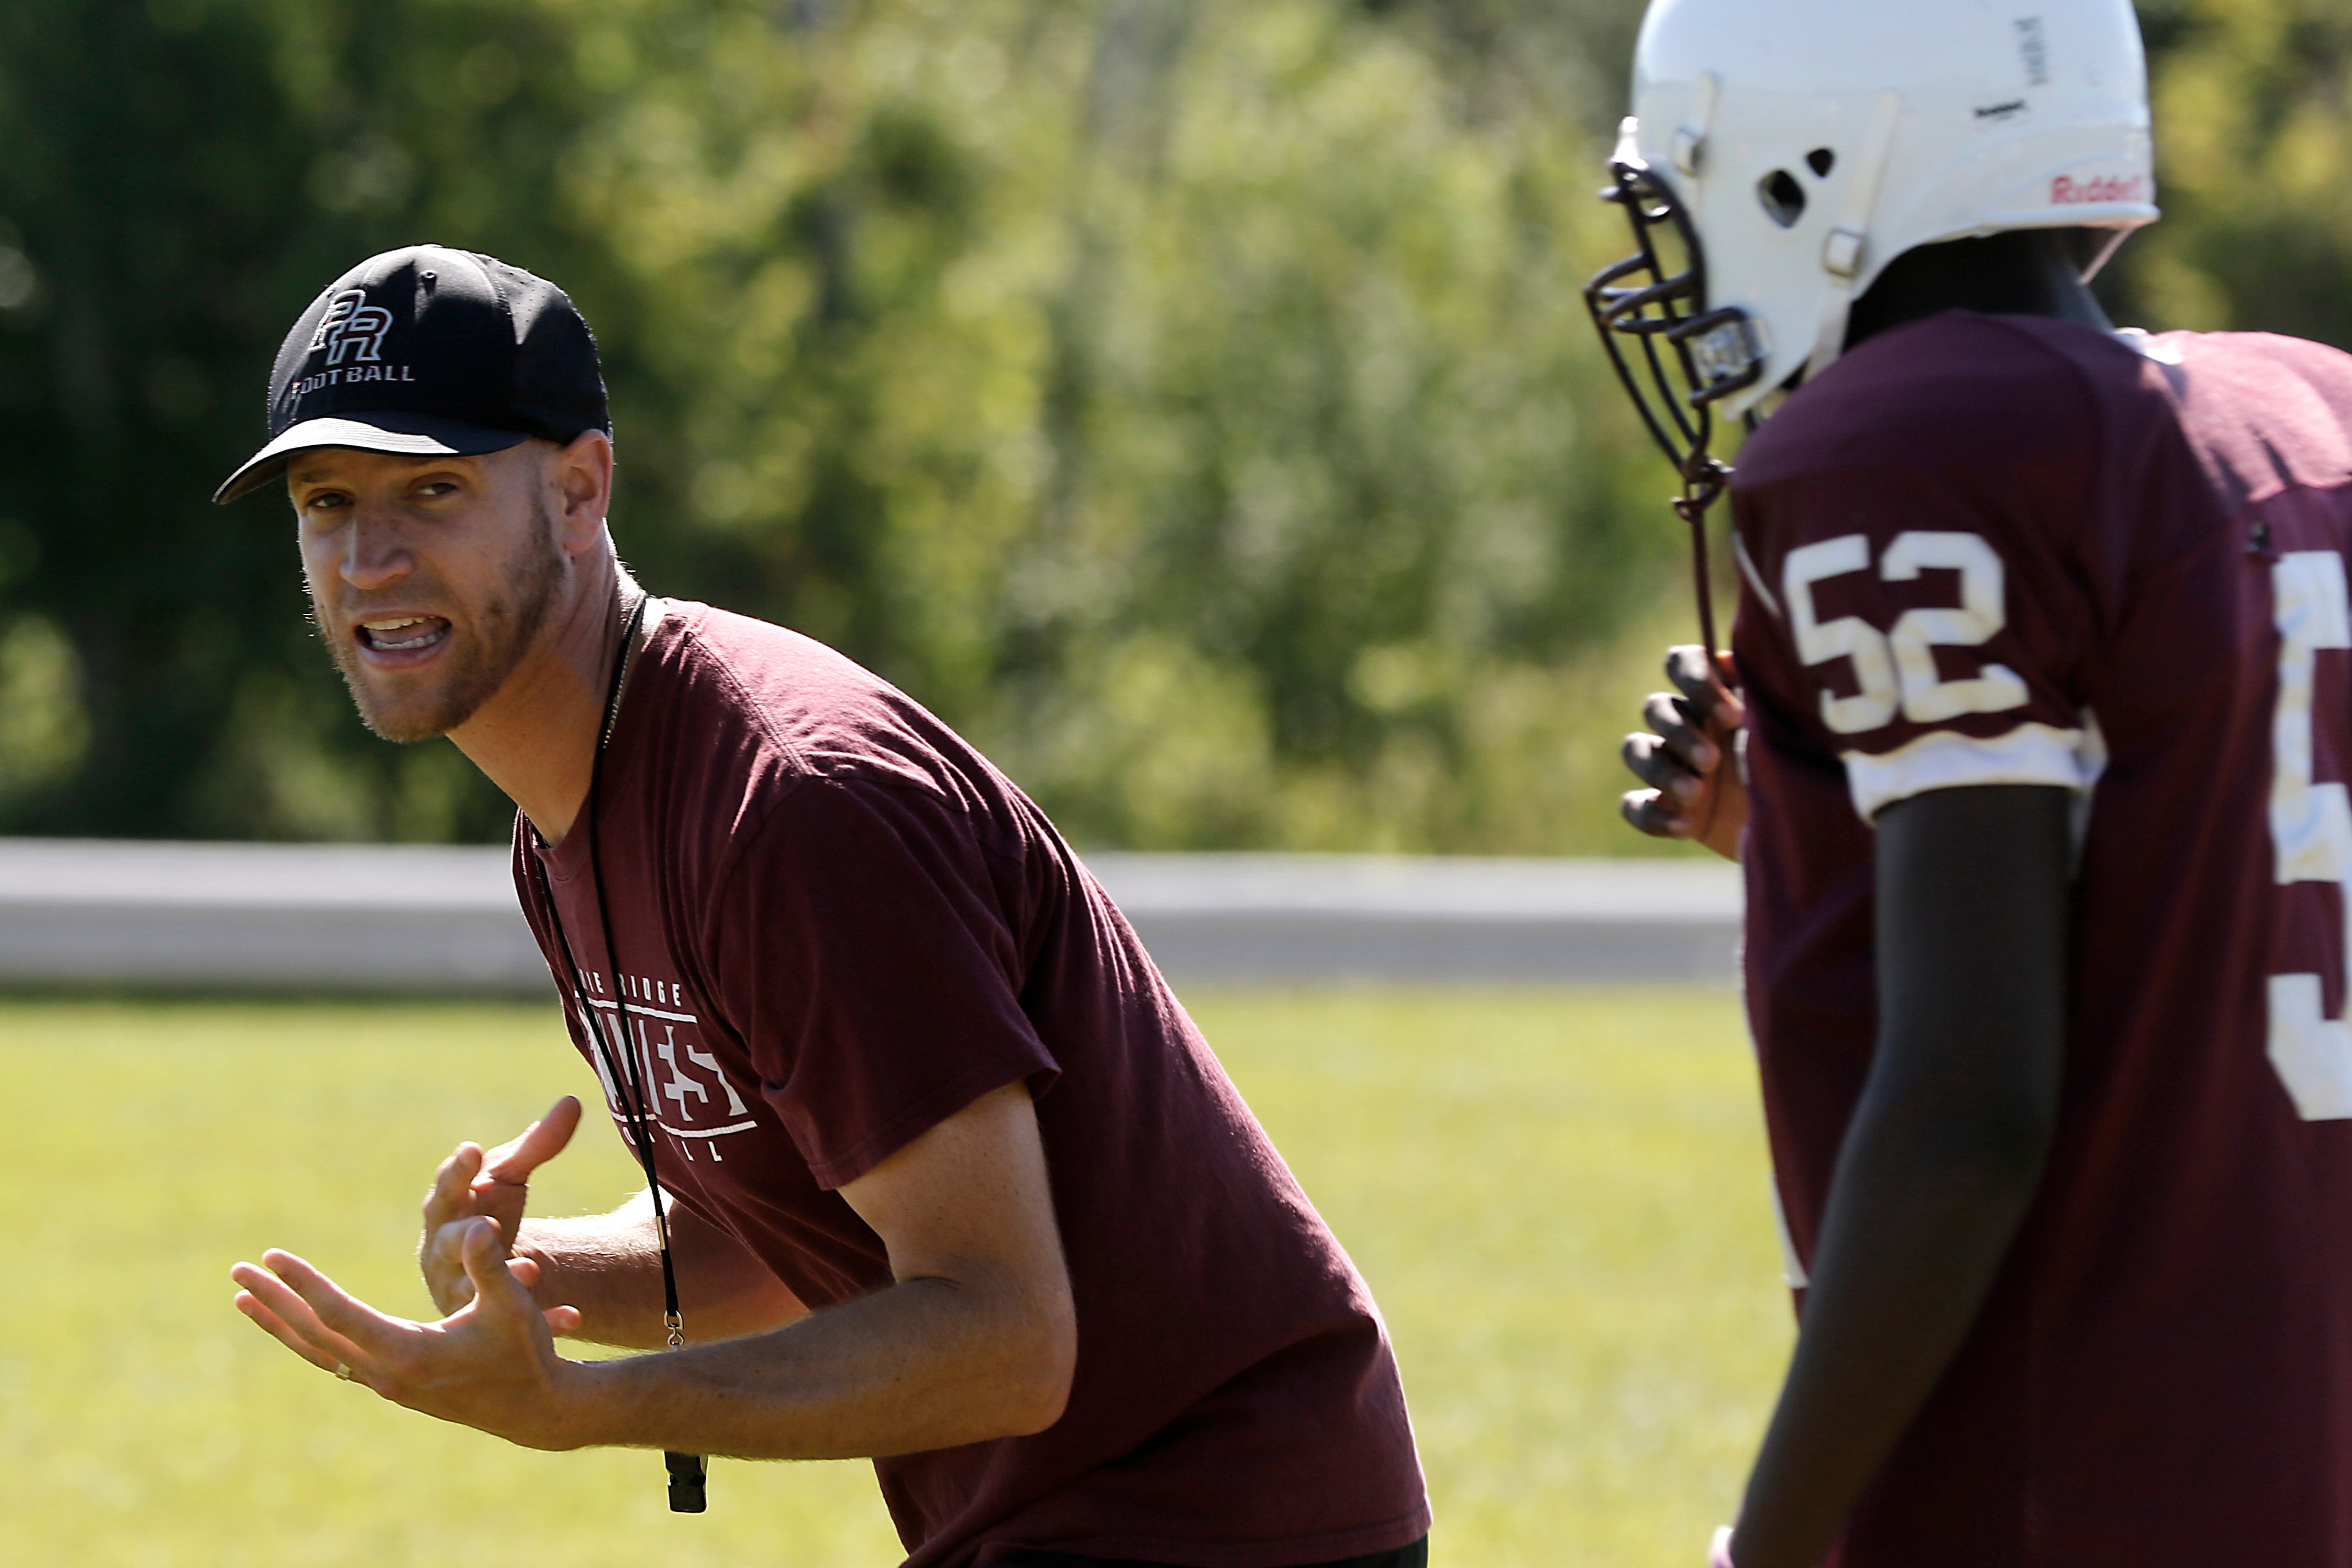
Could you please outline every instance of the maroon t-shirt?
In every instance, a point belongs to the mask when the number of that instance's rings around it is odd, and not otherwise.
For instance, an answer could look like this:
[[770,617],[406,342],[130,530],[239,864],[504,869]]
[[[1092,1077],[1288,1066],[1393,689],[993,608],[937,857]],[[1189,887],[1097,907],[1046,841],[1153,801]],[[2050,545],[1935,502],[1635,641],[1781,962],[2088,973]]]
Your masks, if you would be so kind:
[[[1430,1517],[1392,1351],[1370,1293],[1118,913],[1039,810],[979,755],[912,700],[816,642],[703,605],[669,601],[635,662],[604,762],[596,828],[616,956],[604,951],[583,825],[545,852],[520,821],[515,872],[526,911],[567,997],[569,971],[525,857],[540,853],[598,1019],[609,1030],[625,994],[639,1070],[657,1107],[659,1180],[674,1201],[737,1238],[813,1309],[889,1286],[886,1249],[836,1190],[983,1093],[1019,1080],[1031,1086],[1075,1296],[1080,1349],[1066,1414],[1044,1434],[876,1461],[883,1492],[914,1565],[990,1563],[1019,1546],[1218,1568],[1279,1568],[1388,1550],[1423,1535]],[[576,1001],[566,1008],[576,1044],[595,1061]]]
[[2352,357],[2275,336],[2111,335],[2061,321],[1950,313],[1874,339],[1796,397],[1748,445],[1734,495],[1744,586],[1735,645],[1751,706],[1747,980],[1780,1191],[1801,1284],[1839,1148],[1874,1049],[1873,814],[1922,790],[2007,782],[2062,787],[2078,801],[2066,1063],[2059,1129],[2039,1198],[1968,1341],[1849,1525],[1843,1568],[2111,1564],[2338,1568],[2352,1558],[2352,1039],[2346,1021],[2346,886],[2352,882],[2352,687],[2346,555],[2352,543]]

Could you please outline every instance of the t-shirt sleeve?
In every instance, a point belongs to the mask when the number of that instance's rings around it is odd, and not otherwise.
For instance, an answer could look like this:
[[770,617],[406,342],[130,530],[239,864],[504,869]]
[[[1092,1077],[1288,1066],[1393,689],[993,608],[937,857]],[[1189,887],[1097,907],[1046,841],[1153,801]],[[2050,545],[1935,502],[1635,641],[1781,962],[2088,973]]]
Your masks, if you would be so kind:
[[1994,784],[2047,785],[2088,794],[2102,761],[2095,720],[2080,698],[2080,674],[2099,621],[2091,591],[2073,559],[2083,497],[2063,466],[2004,462],[1978,468],[1956,463],[1914,469],[1876,466],[1810,476],[1769,489],[1739,508],[1741,566],[1747,580],[1741,659],[1780,713],[1842,759],[1854,810],[1867,822],[1886,806],[1932,789]]
[[1020,944],[992,874],[995,857],[955,805],[916,788],[821,779],[804,780],[783,798],[729,874],[709,936],[722,1002],[761,1077],[762,1090],[822,1186],[837,1189],[988,1092],[1024,1079],[1041,1094],[1058,1069],[1019,1003]]

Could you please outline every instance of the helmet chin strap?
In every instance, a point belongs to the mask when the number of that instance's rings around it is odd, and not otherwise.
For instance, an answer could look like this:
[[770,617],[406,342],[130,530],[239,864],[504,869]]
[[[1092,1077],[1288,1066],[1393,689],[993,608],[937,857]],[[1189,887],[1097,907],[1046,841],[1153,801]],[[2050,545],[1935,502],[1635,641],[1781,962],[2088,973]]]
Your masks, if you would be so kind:
[[2087,284],[2094,280],[2105,267],[2123,244],[2135,231],[2130,228],[2116,228],[2112,230],[2093,256],[2083,267],[2080,273],[2081,281]]
[[1890,89],[1879,96],[1848,182],[1841,220],[1824,243],[1822,262],[1831,279],[1817,338],[1806,368],[1807,381],[1818,375],[1841,354],[1865,248],[1870,220],[1901,117],[1902,97]]

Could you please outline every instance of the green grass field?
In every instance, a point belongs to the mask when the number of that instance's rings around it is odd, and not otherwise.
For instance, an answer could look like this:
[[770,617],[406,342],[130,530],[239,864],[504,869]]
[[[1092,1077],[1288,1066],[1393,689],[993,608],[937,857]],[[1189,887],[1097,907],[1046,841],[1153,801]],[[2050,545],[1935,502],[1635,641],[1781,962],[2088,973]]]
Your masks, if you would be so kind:
[[[888,1565],[900,1556],[864,1466],[719,1464],[708,1516],[664,1512],[657,1458],[641,1452],[538,1455],[396,1409],[300,1364],[233,1312],[226,1268],[274,1243],[302,1252],[390,1311],[427,1310],[411,1267],[415,1205],[434,1164],[459,1138],[502,1139],[560,1092],[593,1091],[547,1006],[0,1000],[0,1087],[14,1113],[5,1148],[13,1248],[0,1308],[0,1563],[157,1568],[169,1564],[436,1565]],[[1438,1511],[1434,1561],[1482,1568],[1692,1564],[1729,1508],[1789,1340],[1750,1061],[1731,998],[1677,991],[1233,991],[1190,998],[1205,1030],[1380,1296],[1396,1339]],[[618,1141],[584,1137],[539,1183],[549,1213],[606,1206],[632,1186]]]

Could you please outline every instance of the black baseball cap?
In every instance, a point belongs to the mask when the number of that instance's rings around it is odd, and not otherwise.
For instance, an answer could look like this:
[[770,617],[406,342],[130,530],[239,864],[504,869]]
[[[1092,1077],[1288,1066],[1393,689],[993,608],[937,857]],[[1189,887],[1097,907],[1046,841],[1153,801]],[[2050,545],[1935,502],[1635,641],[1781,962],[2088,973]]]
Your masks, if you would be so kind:
[[280,476],[295,453],[329,446],[419,455],[487,454],[540,436],[564,444],[591,429],[612,433],[607,400],[593,334],[569,297],[551,283],[488,256],[427,245],[385,252],[360,264],[324,290],[298,320],[277,356],[269,388],[267,444],[222,485],[213,499],[226,504]]

